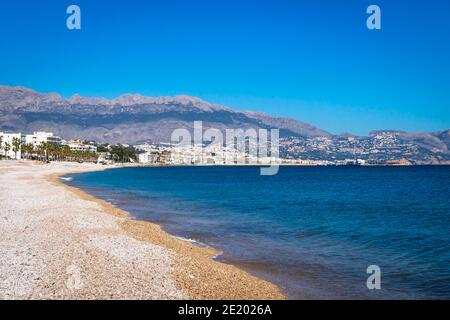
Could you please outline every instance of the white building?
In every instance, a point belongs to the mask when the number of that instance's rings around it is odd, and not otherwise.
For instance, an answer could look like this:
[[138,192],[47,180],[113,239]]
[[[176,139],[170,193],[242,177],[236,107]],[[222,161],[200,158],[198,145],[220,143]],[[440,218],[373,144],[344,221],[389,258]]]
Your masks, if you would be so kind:
[[78,141],[70,141],[63,144],[67,145],[70,149],[71,151],[82,152],[86,152],[97,153],[97,146],[92,145],[88,144],[84,144]]
[[2,142],[0,148],[0,155],[8,158],[15,159],[21,159],[21,152],[20,147],[15,146],[15,141],[20,141],[21,144],[25,143],[25,136],[20,133],[6,133],[0,132],[1,142]]
[[97,152],[98,158],[97,162],[101,164],[113,164],[113,162],[111,158],[111,154],[108,152],[99,152],[98,154]]
[[34,133],[30,135],[26,135],[26,136],[25,140],[27,144],[31,144],[35,148],[41,144],[44,143],[52,143],[58,145],[60,145],[62,141],[60,137],[54,136],[53,133],[49,132],[34,132]]
[[157,163],[159,160],[159,153],[155,152],[144,152],[146,153],[139,154],[138,157],[138,162],[144,164],[148,164]]

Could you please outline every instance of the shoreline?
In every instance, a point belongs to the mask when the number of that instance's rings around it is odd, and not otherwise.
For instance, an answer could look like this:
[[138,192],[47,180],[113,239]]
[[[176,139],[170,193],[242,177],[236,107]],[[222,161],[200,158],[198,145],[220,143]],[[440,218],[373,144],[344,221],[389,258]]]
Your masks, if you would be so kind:
[[68,174],[79,174],[84,172],[109,170],[122,168],[127,166],[114,167],[108,166],[98,168],[98,170],[69,171],[47,175],[45,179],[57,186],[61,186],[81,199],[94,202],[101,206],[105,213],[124,219],[119,226],[130,236],[136,240],[160,246],[175,252],[176,257],[172,274],[177,288],[187,294],[188,299],[199,300],[207,299],[214,300],[283,300],[288,299],[276,285],[265,280],[261,279],[234,265],[226,264],[212,259],[221,252],[211,247],[204,248],[197,246],[190,242],[181,239],[164,231],[160,225],[147,221],[131,219],[129,213],[102,199],[96,197],[78,188],[70,186],[63,182],[61,177]]
[[[318,168],[316,167],[324,168],[322,167],[334,168],[338,167],[339,168],[345,167],[356,168],[362,168],[385,167],[445,167],[450,166],[450,163],[430,164],[376,164],[354,165],[324,165],[302,164],[294,164],[282,163],[280,164],[276,164],[276,166],[281,167],[295,167]],[[136,164],[124,165],[124,167],[270,167],[270,164],[203,164],[194,165],[184,164],[150,164],[134,163]]]

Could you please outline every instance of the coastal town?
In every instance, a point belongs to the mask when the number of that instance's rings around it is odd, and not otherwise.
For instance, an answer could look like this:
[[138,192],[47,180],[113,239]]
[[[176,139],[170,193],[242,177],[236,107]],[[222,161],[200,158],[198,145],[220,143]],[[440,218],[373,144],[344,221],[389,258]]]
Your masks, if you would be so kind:
[[100,144],[95,141],[66,140],[50,132],[40,131],[28,134],[0,132],[0,157],[8,159],[23,159],[27,160],[92,162],[101,164],[128,163],[171,165],[242,165],[246,164],[267,165],[273,164],[288,165],[323,166],[348,165],[410,165],[433,164],[450,164],[450,156],[430,150],[425,150],[415,143],[401,140],[394,132],[379,132],[363,138],[351,136],[305,138],[291,137],[280,138],[279,147],[279,157],[272,155],[260,157],[250,153],[248,146],[243,150],[235,147],[212,144],[181,146],[176,144],[166,143],[152,144],[148,143],[135,145],[121,144],[114,145]]
[[[285,159],[286,162],[300,162],[306,164],[317,165],[419,165],[450,164],[450,154],[447,146],[433,136],[429,135],[413,134],[397,131],[375,131],[364,137],[355,136],[348,134],[344,134],[336,136],[326,137],[301,138],[297,137],[285,137],[280,139],[280,157]],[[448,141],[450,131],[440,133],[444,141]]]

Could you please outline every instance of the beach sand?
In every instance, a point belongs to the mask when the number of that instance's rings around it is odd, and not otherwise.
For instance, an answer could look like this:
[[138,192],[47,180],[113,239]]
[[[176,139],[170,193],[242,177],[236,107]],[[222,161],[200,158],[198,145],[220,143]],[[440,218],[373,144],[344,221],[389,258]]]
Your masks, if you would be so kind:
[[69,173],[102,170],[108,167],[91,164],[55,163],[44,165],[32,162],[0,161],[0,299],[286,299],[275,285],[255,277],[236,267],[214,261],[210,258],[218,253],[211,249],[200,248],[167,234],[157,224],[129,219],[127,213],[103,201],[62,183],[58,176]]

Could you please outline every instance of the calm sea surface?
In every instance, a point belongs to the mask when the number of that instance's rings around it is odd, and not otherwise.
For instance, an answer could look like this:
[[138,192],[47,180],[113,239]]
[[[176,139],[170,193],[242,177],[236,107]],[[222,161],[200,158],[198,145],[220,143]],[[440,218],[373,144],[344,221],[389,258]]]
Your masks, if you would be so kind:
[[[67,182],[130,212],[133,218],[151,221],[160,224],[171,234],[219,249],[223,252],[217,259],[226,263],[234,264],[275,283],[292,299],[345,298],[401,299],[406,298],[420,299],[429,298],[450,299],[450,166],[444,167],[282,167],[277,176],[260,176],[258,167],[167,167],[118,169],[67,176],[72,179]],[[373,291],[366,289],[367,269],[371,265],[378,265],[381,269],[382,289]]]

